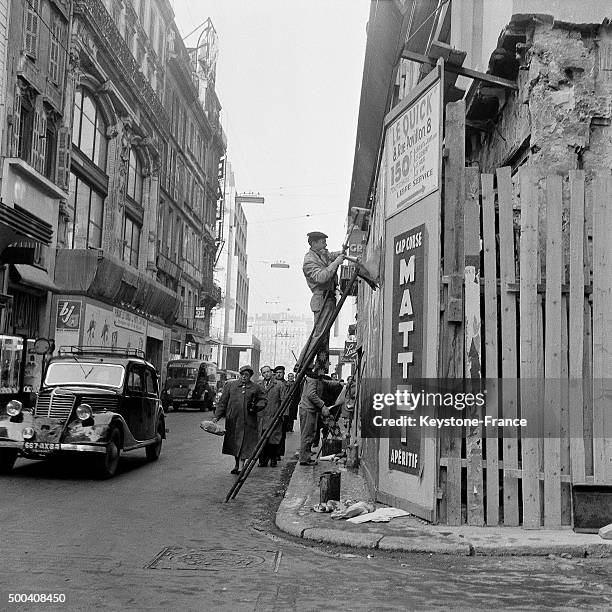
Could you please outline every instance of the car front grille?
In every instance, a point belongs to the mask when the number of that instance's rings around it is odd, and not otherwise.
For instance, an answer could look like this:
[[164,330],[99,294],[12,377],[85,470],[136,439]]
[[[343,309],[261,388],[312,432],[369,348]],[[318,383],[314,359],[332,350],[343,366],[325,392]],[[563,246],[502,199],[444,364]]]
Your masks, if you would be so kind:
[[37,400],[35,410],[35,416],[44,417],[59,419],[67,419],[70,415],[74,406],[76,398],[74,394],[65,392],[57,389],[49,393],[41,393]]

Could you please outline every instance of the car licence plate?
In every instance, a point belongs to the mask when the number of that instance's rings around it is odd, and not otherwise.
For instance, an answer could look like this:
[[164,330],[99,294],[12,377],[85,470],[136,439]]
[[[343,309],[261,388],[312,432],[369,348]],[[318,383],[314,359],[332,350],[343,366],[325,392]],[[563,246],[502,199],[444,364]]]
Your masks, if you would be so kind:
[[24,444],[24,449],[39,452],[49,452],[61,449],[61,443],[34,442],[30,442],[26,441]]

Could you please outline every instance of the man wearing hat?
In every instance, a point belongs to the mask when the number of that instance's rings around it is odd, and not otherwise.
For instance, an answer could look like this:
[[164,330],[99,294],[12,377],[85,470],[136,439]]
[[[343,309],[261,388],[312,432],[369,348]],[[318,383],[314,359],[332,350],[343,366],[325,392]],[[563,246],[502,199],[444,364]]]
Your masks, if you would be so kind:
[[251,366],[245,365],[239,369],[240,379],[228,381],[224,387],[216,408],[213,423],[225,416],[225,432],[222,453],[234,456],[235,460],[235,466],[231,473],[237,475],[245,460],[252,456],[258,442],[258,420],[257,413],[263,411],[267,404],[266,393],[259,385],[251,381],[253,370]]
[[[269,365],[263,365],[260,370],[264,380],[261,385],[266,393],[267,400],[267,404],[264,410],[259,414],[258,419],[259,437],[261,438],[264,432],[268,429],[281,405],[285,393],[284,384],[280,382],[276,379],[272,370]],[[282,439],[283,423],[282,418],[277,421],[268,438],[262,452],[259,457],[259,467],[266,467],[269,462],[270,467],[276,467],[279,456],[278,446]]]
[[303,365],[303,361],[312,347],[319,343],[319,353],[325,352],[325,358],[329,353],[329,333],[322,334],[336,306],[336,300],[335,293],[337,284],[336,273],[344,258],[343,251],[330,253],[327,249],[327,235],[322,232],[315,231],[307,234],[310,249],[305,255],[303,265],[303,271],[307,284],[313,295],[310,302],[310,306],[314,316],[314,327],[310,342],[304,347],[296,365],[296,370]]
[[[278,445],[278,457],[279,459],[284,456],[285,452],[286,436],[287,431],[291,431],[293,422],[289,414],[289,409],[287,405],[282,417],[282,432],[280,441]],[[289,394],[291,387],[289,383],[285,380],[285,366],[279,365],[274,367],[273,371],[275,379],[282,389],[281,397],[281,401],[285,401],[286,396]]]

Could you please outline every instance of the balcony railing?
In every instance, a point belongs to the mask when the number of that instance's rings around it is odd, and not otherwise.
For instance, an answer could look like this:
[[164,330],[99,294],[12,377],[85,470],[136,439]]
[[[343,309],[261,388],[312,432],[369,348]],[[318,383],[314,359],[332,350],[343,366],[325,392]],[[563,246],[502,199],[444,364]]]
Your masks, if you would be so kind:
[[129,82],[133,83],[132,93],[141,97],[151,116],[157,123],[162,122],[165,129],[169,129],[169,122],[164,107],[148,81],[141,71],[141,69],[124,40],[115,23],[101,0],[75,0],[74,8],[76,13],[83,15],[94,27],[94,31],[98,33],[103,44],[105,44],[107,53],[112,57],[121,74],[122,78]]
[[202,283],[200,291],[201,297],[210,304],[215,305],[221,303],[222,295],[221,288],[214,284],[212,281],[207,280]]

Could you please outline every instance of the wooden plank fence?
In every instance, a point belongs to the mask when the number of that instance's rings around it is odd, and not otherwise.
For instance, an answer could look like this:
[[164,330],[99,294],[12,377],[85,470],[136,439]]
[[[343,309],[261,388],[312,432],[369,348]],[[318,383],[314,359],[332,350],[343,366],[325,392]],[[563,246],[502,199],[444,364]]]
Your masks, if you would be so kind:
[[[529,419],[527,430],[490,427],[441,432],[438,518],[440,522],[553,528],[571,524],[570,483],[612,483],[612,239],[612,176],[608,169],[588,178],[583,171],[573,171],[566,175],[547,175],[535,166],[525,166],[513,175],[510,168],[499,168],[493,176],[467,167],[461,176],[446,177],[446,185],[456,197],[457,186],[463,186],[464,199],[445,206],[444,237],[453,241],[445,246],[440,353],[441,376],[489,378],[486,415]],[[457,320],[457,276],[463,274],[463,320]]]

